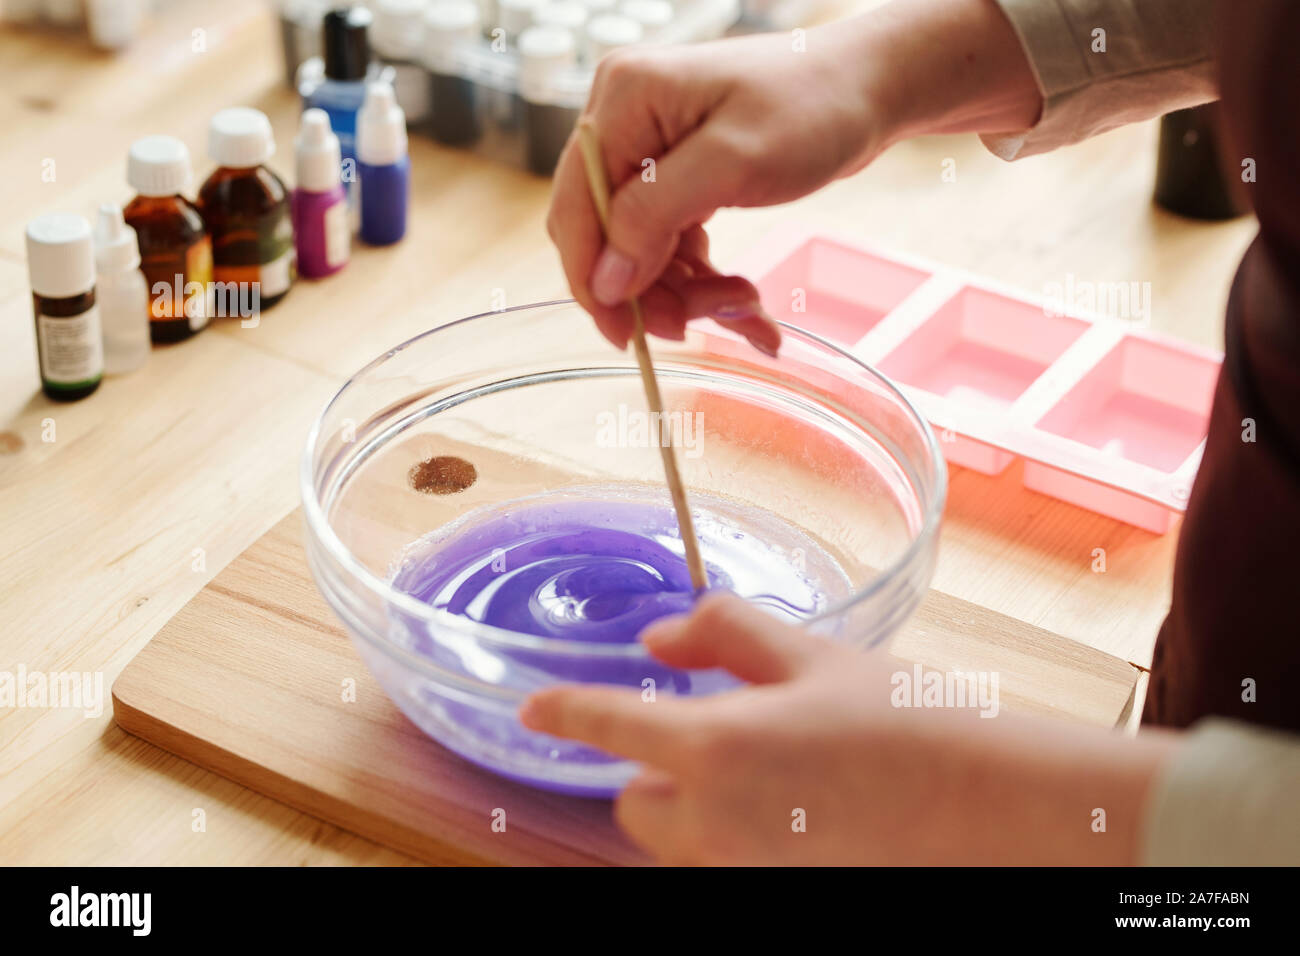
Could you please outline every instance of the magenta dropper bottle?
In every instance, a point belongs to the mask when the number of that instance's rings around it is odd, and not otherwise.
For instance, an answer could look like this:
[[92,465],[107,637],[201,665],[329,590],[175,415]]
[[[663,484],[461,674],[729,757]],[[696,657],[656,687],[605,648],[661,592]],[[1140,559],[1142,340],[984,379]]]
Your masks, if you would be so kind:
[[342,269],[349,259],[351,226],[346,205],[346,195],[341,183],[340,139],[331,131],[328,115],[324,110],[312,108],[302,114],[300,131],[296,140],[296,186],[292,194],[292,215],[299,276],[318,278],[333,274]]

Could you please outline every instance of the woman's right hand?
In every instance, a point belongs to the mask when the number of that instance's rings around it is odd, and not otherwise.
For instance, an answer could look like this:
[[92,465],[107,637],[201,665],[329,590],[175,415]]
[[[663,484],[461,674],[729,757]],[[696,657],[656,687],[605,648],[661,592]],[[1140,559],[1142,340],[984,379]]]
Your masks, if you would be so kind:
[[625,347],[633,328],[628,298],[640,296],[649,333],[682,339],[687,320],[708,315],[745,335],[759,349],[773,354],[781,338],[749,280],[720,274],[711,263],[704,225],[718,208],[763,206],[795,200],[863,167],[894,139],[933,129],[1018,128],[999,124],[1007,113],[1031,123],[1037,109],[1037,91],[1011,27],[992,0],[911,0],[850,20],[792,34],[767,34],[700,44],[616,51],[599,63],[585,114],[597,131],[612,192],[608,236],[604,236],[594,208],[576,136],[571,138],[558,164],[548,223],[573,294],[615,346]]
[[573,294],[615,346],[624,347],[632,330],[628,298],[640,296],[649,333],[681,339],[687,319],[708,315],[746,335],[757,348],[773,353],[781,340],[775,324],[764,314],[755,287],[742,277],[721,275],[712,265],[703,224],[722,206],[763,206],[793,200],[864,164],[879,149],[874,117],[862,77],[833,31],[813,30],[805,41],[814,52],[800,52],[789,35],[775,34],[686,46],[618,51],[599,64],[585,115],[595,124],[612,189],[607,240],[601,234],[576,138],[571,138],[558,165],[548,228],[558,247]]

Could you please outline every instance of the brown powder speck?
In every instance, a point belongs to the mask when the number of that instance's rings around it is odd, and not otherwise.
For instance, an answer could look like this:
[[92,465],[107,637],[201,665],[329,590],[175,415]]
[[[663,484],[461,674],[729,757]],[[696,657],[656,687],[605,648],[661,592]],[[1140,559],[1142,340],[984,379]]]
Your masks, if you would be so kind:
[[471,486],[477,480],[477,470],[473,464],[461,458],[452,456],[435,456],[413,466],[408,474],[408,479],[412,487],[419,492],[442,495],[460,492]]
[[10,431],[0,432],[0,454],[15,454],[23,448],[24,443],[21,437],[17,434]]

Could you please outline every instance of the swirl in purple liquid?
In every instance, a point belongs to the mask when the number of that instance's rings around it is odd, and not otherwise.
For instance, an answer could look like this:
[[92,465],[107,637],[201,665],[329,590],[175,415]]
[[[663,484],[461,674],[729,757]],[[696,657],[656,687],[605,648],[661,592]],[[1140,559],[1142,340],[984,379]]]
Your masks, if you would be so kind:
[[[646,625],[663,616],[689,611],[695,599],[672,509],[643,501],[574,499],[558,497],[502,508],[417,544],[407,554],[393,580],[396,586],[431,605],[478,622],[534,636],[602,643],[632,642]],[[710,589],[730,589],[791,619],[806,618],[825,605],[824,593],[791,564],[784,551],[704,514],[698,522]]]

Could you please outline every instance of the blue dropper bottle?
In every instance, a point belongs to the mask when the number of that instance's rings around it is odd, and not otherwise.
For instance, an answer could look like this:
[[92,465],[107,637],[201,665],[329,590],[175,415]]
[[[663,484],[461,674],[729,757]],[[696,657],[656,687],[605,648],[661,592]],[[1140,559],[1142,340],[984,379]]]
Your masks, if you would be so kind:
[[357,113],[364,101],[367,76],[371,60],[368,33],[373,16],[364,6],[333,9],[324,15],[322,29],[323,77],[318,82],[306,83],[300,91],[304,101],[304,109],[321,108],[328,114],[331,128],[339,140],[343,164],[355,160],[355,137]]

